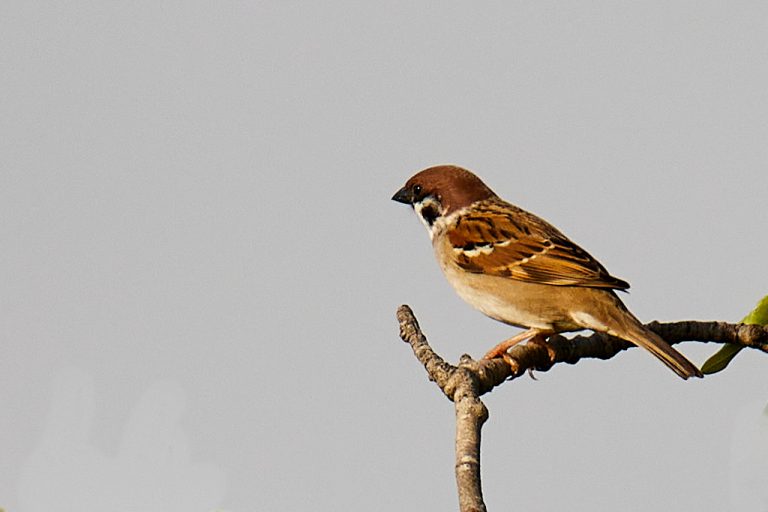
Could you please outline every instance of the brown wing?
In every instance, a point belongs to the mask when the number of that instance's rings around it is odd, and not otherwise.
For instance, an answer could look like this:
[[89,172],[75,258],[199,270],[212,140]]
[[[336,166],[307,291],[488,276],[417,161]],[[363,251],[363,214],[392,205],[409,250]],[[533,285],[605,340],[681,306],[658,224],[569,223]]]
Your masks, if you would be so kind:
[[470,213],[460,216],[447,235],[457,264],[466,271],[499,276],[528,282],[564,286],[579,286],[616,289],[628,289],[629,283],[614,277],[594,258],[545,221],[508,203],[487,202],[480,205]]

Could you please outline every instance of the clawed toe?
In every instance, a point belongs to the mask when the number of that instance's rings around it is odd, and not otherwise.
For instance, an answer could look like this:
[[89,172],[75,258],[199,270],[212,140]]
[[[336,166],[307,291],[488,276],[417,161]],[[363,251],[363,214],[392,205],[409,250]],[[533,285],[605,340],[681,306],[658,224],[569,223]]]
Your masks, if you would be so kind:
[[551,362],[554,362],[556,354],[554,349],[548,342],[546,336],[542,335],[537,335],[530,339],[528,343],[531,344],[537,344],[543,346],[547,351],[548,357]]
[[[508,351],[514,346],[525,341],[529,344],[536,344],[541,345],[547,350],[550,360],[554,360],[555,352],[546,340],[550,333],[542,333],[541,331],[530,329],[498,344],[485,354],[484,359],[492,359],[500,357],[509,365],[515,374],[519,369],[519,363],[510,357]],[[537,380],[534,374],[534,368],[528,368],[527,372],[532,379]]]

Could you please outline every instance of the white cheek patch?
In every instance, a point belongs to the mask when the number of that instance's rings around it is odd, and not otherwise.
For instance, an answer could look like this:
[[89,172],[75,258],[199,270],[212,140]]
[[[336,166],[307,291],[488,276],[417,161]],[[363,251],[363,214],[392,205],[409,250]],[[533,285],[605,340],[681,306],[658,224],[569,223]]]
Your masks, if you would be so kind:
[[424,207],[423,203],[414,203],[414,209],[419,219],[425,227],[430,235],[431,240],[433,236],[433,229],[425,219],[422,213]]
[[439,224],[441,224],[442,216],[442,209],[440,204],[432,198],[428,197],[421,201],[413,204],[414,209],[418,217],[427,230],[431,239],[433,239]]

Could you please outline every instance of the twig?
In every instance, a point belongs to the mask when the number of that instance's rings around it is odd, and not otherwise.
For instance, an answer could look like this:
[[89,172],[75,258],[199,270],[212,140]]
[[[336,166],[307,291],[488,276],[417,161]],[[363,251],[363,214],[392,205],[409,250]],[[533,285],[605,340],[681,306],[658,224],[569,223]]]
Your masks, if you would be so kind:
[[458,367],[446,362],[432,350],[420,329],[411,309],[406,305],[399,307],[397,315],[400,325],[400,335],[403,340],[409,343],[416,357],[424,366],[430,379],[435,382],[448,398],[454,402],[456,419],[455,471],[461,512],[487,512],[483,501],[480,474],[480,448],[482,424],[488,419],[488,410],[479,398],[478,374],[470,367],[474,363],[469,356],[464,356]]

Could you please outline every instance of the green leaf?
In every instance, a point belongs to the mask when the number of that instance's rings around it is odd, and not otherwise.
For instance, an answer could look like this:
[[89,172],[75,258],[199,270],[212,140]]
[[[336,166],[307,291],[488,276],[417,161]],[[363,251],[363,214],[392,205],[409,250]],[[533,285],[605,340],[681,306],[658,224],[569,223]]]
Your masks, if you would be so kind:
[[702,373],[706,375],[713,374],[721,371],[726,368],[731,361],[744,347],[737,345],[729,344],[725,344],[721,349],[708,359],[703,365],[701,369]]
[[[711,374],[719,372],[726,368],[731,361],[744,347],[731,344],[725,344],[722,348],[705,362],[701,369],[702,373],[707,374]],[[742,319],[741,323],[745,324],[768,325],[768,296],[765,296],[749,314]]]
[[746,324],[764,325],[768,325],[768,295],[762,299],[754,309],[743,319],[741,323]]

